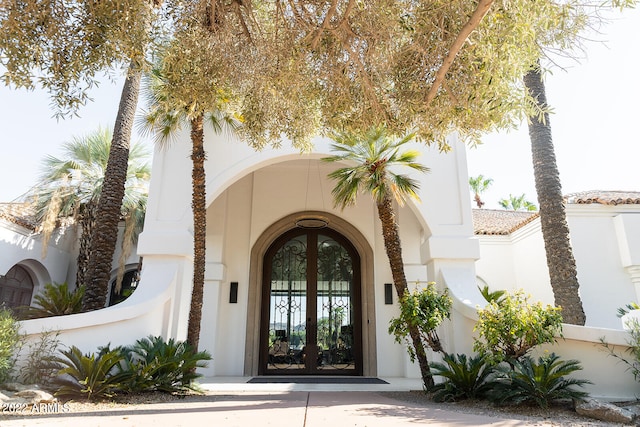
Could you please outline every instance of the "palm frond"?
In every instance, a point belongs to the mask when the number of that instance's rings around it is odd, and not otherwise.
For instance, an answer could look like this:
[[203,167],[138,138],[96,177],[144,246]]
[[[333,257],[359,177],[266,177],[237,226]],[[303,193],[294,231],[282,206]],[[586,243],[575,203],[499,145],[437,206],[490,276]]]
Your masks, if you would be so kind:
[[327,162],[341,162],[353,165],[341,168],[329,174],[329,178],[335,180],[336,184],[332,192],[336,206],[345,207],[355,203],[359,191],[370,194],[376,202],[380,203],[388,197],[392,197],[401,205],[409,198],[419,199],[417,193],[419,186],[418,180],[396,173],[392,170],[405,167],[422,172],[428,172],[428,168],[415,161],[420,154],[418,150],[402,150],[403,146],[413,140],[413,134],[408,134],[399,140],[395,140],[386,133],[386,129],[382,126],[371,128],[365,135],[360,135],[344,133],[333,135],[334,142],[331,146],[334,155],[321,159]]

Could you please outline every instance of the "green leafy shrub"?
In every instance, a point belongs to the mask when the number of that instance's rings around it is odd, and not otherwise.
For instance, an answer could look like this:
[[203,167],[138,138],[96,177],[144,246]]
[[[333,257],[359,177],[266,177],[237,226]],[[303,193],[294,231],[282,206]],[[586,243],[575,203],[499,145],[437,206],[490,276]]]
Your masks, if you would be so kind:
[[100,349],[97,353],[85,354],[78,348],[73,346],[67,350],[60,351],[64,357],[55,356],[51,358],[52,366],[57,368],[58,376],[52,381],[58,388],[54,395],[65,398],[83,398],[87,400],[103,399],[114,396],[122,387],[122,383],[126,376],[117,372],[116,368],[122,360],[121,348],[111,349],[107,346]]
[[86,288],[82,286],[74,290],[69,290],[67,283],[55,284],[45,284],[42,294],[35,295],[34,300],[37,306],[20,307],[18,311],[22,319],[28,319],[48,317],[72,314],[80,312],[82,307],[82,299]]
[[185,392],[194,389],[194,380],[202,375],[196,373],[196,368],[207,366],[206,361],[211,359],[210,354],[203,351],[194,353],[190,346],[185,342],[176,341],[172,339],[166,341],[161,337],[149,337],[138,340],[133,346],[122,348],[123,362],[120,368],[121,372],[126,376],[125,386],[128,391],[151,391],[155,390],[169,392]]
[[3,383],[10,379],[12,371],[15,365],[17,353],[24,338],[20,333],[20,327],[19,323],[10,310],[1,307],[0,312],[0,383]]
[[51,383],[56,373],[56,366],[51,363],[52,358],[56,352],[60,343],[58,338],[59,336],[59,331],[43,331],[40,335],[38,340],[27,345],[27,355],[20,369],[20,378],[23,383],[28,384],[32,384],[47,385]]
[[496,404],[534,404],[546,409],[553,401],[568,399],[583,400],[589,393],[575,389],[575,385],[581,387],[592,382],[585,380],[565,377],[582,368],[577,360],[562,361],[558,355],[552,354],[540,357],[537,363],[529,356],[525,356],[518,360],[514,361],[514,370],[505,371],[504,377],[495,382],[491,398]]
[[474,338],[474,351],[486,356],[489,363],[496,364],[503,361],[512,362],[524,356],[534,347],[541,344],[555,342],[555,336],[561,336],[562,330],[561,308],[543,305],[539,302],[531,305],[521,289],[513,294],[507,293],[498,301],[490,301],[485,308],[478,310],[479,319],[473,330],[478,332],[479,336]]
[[443,363],[431,363],[430,365],[433,370],[433,375],[444,377],[444,381],[435,385],[431,390],[433,393],[433,399],[437,401],[455,401],[470,398],[482,398],[492,389],[492,379],[495,369],[492,365],[486,363],[485,357],[479,355],[469,358],[463,354],[445,354],[443,358]]
[[[389,333],[395,335],[395,341],[399,343],[405,341],[410,344],[409,337],[409,330],[411,326],[416,326],[420,333],[423,343],[435,351],[444,353],[436,329],[444,320],[450,318],[452,301],[447,292],[439,293],[434,283],[429,283],[427,287],[411,293],[407,292],[400,301],[400,317],[390,319]],[[407,345],[411,360],[415,361],[415,352],[412,345]]]

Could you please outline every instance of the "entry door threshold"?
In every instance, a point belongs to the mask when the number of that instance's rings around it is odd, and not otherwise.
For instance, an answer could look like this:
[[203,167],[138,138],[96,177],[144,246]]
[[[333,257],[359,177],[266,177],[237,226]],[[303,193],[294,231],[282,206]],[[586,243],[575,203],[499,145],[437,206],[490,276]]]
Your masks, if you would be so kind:
[[263,384],[276,383],[283,384],[287,383],[296,384],[389,384],[388,382],[376,377],[346,376],[272,376],[268,375],[266,376],[259,376],[251,378],[247,383],[256,383]]

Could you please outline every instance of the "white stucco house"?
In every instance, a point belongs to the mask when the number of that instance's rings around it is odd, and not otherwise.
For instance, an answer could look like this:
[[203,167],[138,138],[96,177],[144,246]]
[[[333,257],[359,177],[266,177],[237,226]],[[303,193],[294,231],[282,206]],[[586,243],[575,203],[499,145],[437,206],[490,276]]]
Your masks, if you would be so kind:
[[[285,375],[347,375],[379,377],[419,377],[419,371],[387,332],[390,319],[398,313],[397,298],[387,285],[392,282],[375,205],[367,195],[361,196],[355,208],[334,209],[328,173],[338,166],[320,161],[329,154],[329,140],[317,140],[313,152],[304,155],[287,147],[256,152],[239,142],[207,134],[207,259],[200,349],[210,351],[214,360],[202,374],[211,377]],[[447,154],[425,147],[420,161],[431,169],[429,174],[415,176],[421,183],[420,202],[397,208],[406,273],[411,288],[434,281],[442,288],[447,288],[454,299],[453,317],[439,332],[447,352],[471,354],[476,308],[484,303],[477,287],[480,282],[495,290],[523,288],[536,299],[553,303],[538,217],[531,213],[471,210],[465,147],[452,136],[449,142],[454,149]],[[23,328],[36,335],[44,328],[61,330],[63,343],[77,345],[86,351],[107,344],[128,344],[149,334],[185,339],[192,281],[191,147],[186,133],[168,149],[156,150],[145,225],[136,253],[144,259],[141,279],[133,295],[121,303],[95,312],[26,321]],[[640,193],[628,193],[621,202],[610,193],[597,193],[604,198],[569,197],[567,212],[587,319],[587,327],[566,326],[557,344],[549,349],[566,358],[578,358],[585,368],[581,374],[595,383],[588,390],[597,396],[630,398],[640,392],[640,387],[629,372],[601,349],[599,339],[624,347],[627,337],[615,310],[640,297]],[[13,237],[3,235],[1,251],[9,245],[16,254],[0,259],[0,272],[19,264],[39,287],[50,280],[63,281],[73,276],[68,263],[55,261],[73,253],[69,241],[40,261],[36,238],[17,232]]]

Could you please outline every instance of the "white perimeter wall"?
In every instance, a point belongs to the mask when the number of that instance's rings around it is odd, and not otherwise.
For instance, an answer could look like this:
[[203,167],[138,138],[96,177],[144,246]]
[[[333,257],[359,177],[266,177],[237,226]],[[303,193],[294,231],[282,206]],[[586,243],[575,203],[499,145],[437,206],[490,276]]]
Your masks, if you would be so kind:
[[[620,319],[616,316],[618,308],[638,299],[632,277],[634,263],[640,263],[640,235],[632,225],[625,228],[624,224],[634,224],[640,219],[640,209],[634,205],[608,206],[592,204],[588,205],[567,205],[567,216],[580,287],[580,293],[589,326],[621,329]],[[477,275],[487,282],[492,290],[503,289],[513,290],[523,288],[534,300],[554,304],[553,293],[549,282],[543,241],[539,220],[535,220],[509,236],[479,236],[481,257],[476,266]],[[626,248],[629,261],[625,262],[621,254]],[[628,241],[639,243],[630,245]]]

